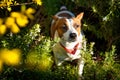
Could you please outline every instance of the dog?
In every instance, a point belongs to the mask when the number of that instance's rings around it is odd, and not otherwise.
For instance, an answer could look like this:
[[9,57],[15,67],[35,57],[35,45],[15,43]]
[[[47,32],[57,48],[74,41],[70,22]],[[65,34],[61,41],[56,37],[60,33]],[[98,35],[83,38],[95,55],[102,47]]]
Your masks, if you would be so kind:
[[83,69],[84,65],[84,61],[82,59],[80,51],[81,51],[83,42],[83,36],[84,36],[81,29],[81,23],[82,25],[81,21],[83,17],[84,13],[85,12],[82,12],[75,17],[75,16],[72,12],[68,11],[66,7],[64,6],[62,6],[60,10],[60,12],[59,12],[53,16],[52,15],[53,19],[51,26],[51,37],[54,41],[57,38],[59,38],[59,42],[54,45],[53,48],[53,52],[55,60],[55,64],[58,66],[62,65],[65,61],[70,61],[72,62],[74,60],[78,60],[78,73],[79,77],[82,77]]

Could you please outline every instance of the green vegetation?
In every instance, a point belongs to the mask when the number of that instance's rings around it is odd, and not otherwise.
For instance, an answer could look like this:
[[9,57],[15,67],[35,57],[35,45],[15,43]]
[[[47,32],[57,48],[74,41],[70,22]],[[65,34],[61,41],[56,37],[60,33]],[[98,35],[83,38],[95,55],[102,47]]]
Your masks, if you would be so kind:
[[[120,54],[119,48],[120,50],[120,29],[119,31],[120,25],[120,1],[118,0],[86,0],[42,0],[42,6],[40,0],[32,0],[30,3],[30,0],[20,0],[22,1],[16,0],[2,0],[2,2],[0,2],[0,80],[77,80],[77,68],[76,66],[72,66],[69,64],[56,68],[54,68],[54,58],[52,52],[52,46],[53,46],[55,42],[50,40],[50,25],[52,20],[51,16],[55,14],[59,11],[59,9],[62,5],[66,5],[68,9],[68,10],[73,11],[75,15],[81,12],[84,12],[84,15],[82,28],[84,33],[85,33],[87,41],[87,45],[86,50],[82,50],[82,55],[84,58],[85,63],[84,72],[83,74],[84,80],[120,80],[120,60],[119,58]],[[24,17],[23,20],[19,17],[20,16]],[[7,19],[12,17],[12,19],[7,21]],[[89,54],[94,52],[94,55]],[[14,16],[11,14],[15,13],[15,15]],[[18,18],[20,22],[17,21]],[[10,21],[13,20],[13,22]],[[8,24],[10,23],[11,25]]]

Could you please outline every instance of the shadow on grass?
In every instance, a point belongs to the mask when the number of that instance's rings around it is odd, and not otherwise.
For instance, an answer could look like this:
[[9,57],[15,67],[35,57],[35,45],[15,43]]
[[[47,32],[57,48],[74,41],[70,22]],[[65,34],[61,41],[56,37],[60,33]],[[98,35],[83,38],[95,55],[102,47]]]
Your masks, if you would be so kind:
[[76,72],[76,68],[66,67],[60,67],[55,70],[53,71],[50,70],[46,71],[29,70],[19,71],[15,69],[10,70],[12,69],[9,70],[9,71],[1,73],[0,80],[77,80],[77,73],[74,72]]

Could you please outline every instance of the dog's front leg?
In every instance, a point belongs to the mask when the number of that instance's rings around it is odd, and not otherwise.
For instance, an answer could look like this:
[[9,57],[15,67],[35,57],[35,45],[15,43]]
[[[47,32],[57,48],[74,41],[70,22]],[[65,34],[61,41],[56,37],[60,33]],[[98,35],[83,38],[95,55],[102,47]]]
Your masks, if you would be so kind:
[[81,80],[83,77],[82,76],[84,64],[84,61],[80,59],[78,62],[78,80]]

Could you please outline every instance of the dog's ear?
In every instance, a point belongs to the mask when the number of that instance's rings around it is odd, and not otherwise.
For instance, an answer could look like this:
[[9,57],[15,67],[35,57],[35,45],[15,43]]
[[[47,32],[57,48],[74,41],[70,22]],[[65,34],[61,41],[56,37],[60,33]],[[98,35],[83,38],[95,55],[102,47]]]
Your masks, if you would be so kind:
[[56,16],[52,16],[52,17],[54,21],[52,23],[50,33],[51,31],[51,38],[54,39],[54,35],[56,30],[56,24],[55,23],[58,19],[58,17]]
[[55,32],[56,30],[55,25],[52,25],[51,28],[50,33],[51,31],[51,39],[55,40],[54,39]]
[[76,18],[80,20],[83,18],[84,12],[80,12],[82,13],[78,14]]
[[58,20],[58,16],[52,16],[52,17],[56,22]]

